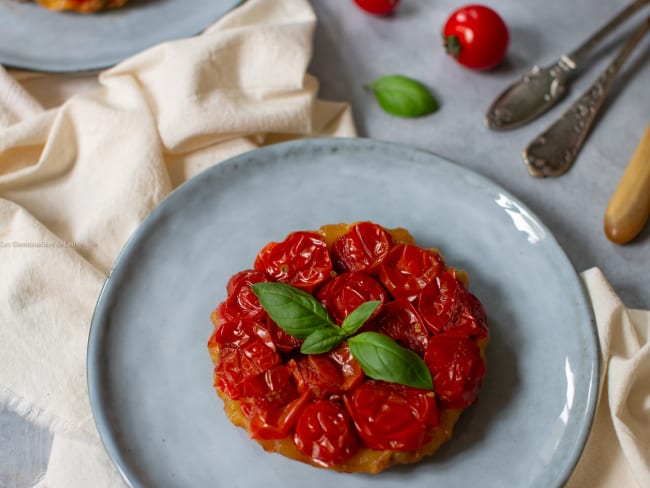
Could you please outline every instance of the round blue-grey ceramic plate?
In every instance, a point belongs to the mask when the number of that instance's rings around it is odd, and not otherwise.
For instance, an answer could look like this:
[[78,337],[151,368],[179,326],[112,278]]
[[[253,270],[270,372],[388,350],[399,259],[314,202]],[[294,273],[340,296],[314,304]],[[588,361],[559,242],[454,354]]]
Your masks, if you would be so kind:
[[19,2],[12,0],[0,0],[0,64],[24,69],[53,72],[70,72],[99,69],[110,66],[140,51],[164,41],[186,37],[197,34],[239,3],[242,0],[132,0],[125,6],[117,9],[86,15],[71,13],[54,12],[39,6],[34,2]]
[[[591,423],[597,391],[598,356],[591,311],[578,275],[550,232],[522,203],[497,185],[460,166],[424,151],[376,141],[329,139],[287,143],[256,150],[210,168],[182,186],[160,204],[133,235],[117,261],[98,302],[91,329],[88,356],[90,398],[97,425],[107,450],[127,481],[134,486],[286,487],[291,486],[375,488],[394,487],[551,487],[563,484],[580,454]],[[205,345],[212,331],[209,314],[225,296],[226,282],[233,273],[252,266],[256,253],[269,241],[282,239],[292,230],[318,228],[321,224],[371,220],[386,226],[409,228],[420,245],[438,247],[451,265],[468,270],[471,290],[482,300],[488,312],[491,330],[487,373],[478,403],[463,413],[453,439],[433,457],[413,466],[396,468],[376,476],[336,474],[265,452],[227,419],[212,386],[212,365]]]

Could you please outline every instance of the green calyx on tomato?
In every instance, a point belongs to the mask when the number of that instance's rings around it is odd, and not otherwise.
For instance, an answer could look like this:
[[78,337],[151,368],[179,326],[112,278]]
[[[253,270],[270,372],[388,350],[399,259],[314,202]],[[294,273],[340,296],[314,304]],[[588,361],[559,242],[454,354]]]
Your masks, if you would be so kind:
[[312,295],[287,284],[272,282],[260,282],[251,285],[251,289],[272,320],[283,330],[293,336],[304,340],[300,350],[304,354],[321,354],[329,351],[347,339],[351,354],[356,359],[366,375],[373,379],[385,381],[428,390],[433,389],[433,381],[426,363],[415,353],[409,349],[401,346],[392,338],[376,332],[364,332],[354,335],[380,306],[381,301],[377,300],[369,301],[362,304],[345,317],[340,327],[334,323],[325,309]]
[[450,36],[443,36],[443,44],[447,53],[455,58],[459,58],[462,48],[462,46],[457,36],[455,34]]

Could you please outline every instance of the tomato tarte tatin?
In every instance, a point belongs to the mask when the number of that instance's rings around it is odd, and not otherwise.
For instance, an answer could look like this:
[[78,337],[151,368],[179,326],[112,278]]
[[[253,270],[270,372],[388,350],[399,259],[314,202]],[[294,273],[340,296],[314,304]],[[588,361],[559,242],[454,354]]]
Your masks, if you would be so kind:
[[37,3],[51,10],[60,10],[75,11],[81,13],[89,13],[101,10],[111,9],[123,6],[127,3],[127,0],[36,0]]
[[405,229],[388,229],[371,222],[325,225],[315,232],[301,231],[290,233],[283,241],[268,243],[256,257],[253,268],[234,274],[226,285],[227,296],[211,315],[215,328],[207,344],[214,366],[214,385],[231,422],[243,428],[267,450],[316,466],[346,472],[377,473],[392,465],[418,462],[452,437],[452,430],[462,411],[475,402],[486,370],[485,352],[489,335],[485,311],[479,300],[468,290],[466,273],[447,266],[439,251],[418,247]]

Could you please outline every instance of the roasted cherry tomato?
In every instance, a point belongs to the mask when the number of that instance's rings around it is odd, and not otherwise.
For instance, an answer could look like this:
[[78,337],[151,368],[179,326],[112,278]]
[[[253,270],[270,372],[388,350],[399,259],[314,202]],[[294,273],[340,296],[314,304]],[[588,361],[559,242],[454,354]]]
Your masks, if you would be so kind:
[[322,283],[332,277],[333,269],[327,245],[320,235],[310,232],[295,232],[288,235],[283,242],[271,242],[262,249],[256,258],[254,266],[255,270],[265,273],[267,277],[274,281],[286,283],[311,293]]
[[358,450],[359,443],[354,431],[349,415],[345,409],[340,403],[327,400],[319,400],[308,405],[302,412],[297,422],[294,435],[294,443],[300,452],[325,467],[345,462]]
[[435,279],[444,268],[444,261],[439,254],[408,244],[401,244],[392,248],[380,266],[380,281],[396,299],[399,298],[414,299],[429,282]]
[[243,397],[240,404],[242,413],[250,419],[249,426],[249,433],[252,438],[259,439],[281,439],[287,436],[297,420],[299,415],[309,402],[308,394],[299,395],[290,380],[291,370],[288,366],[280,365],[272,368],[262,374],[247,380],[242,387]]
[[[368,301],[379,300],[383,302],[387,299],[387,293],[380,283],[368,274],[361,272],[347,272],[339,275],[327,282],[320,290],[317,295],[317,299],[321,302],[336,323],[341,324],[346,317],[354,310],[363,303]],[[379,309],[375,312],[378,313]]]
[[461,64],[471,69],[484,70],[494,67],[504,59],[509,43],[509,34],[507,26],[499,15],[493,10],[483,5],[467,5],[453,12],[445,24],[443,30],[443,42],[447,53],[451,55]]
[[485,364],[481,356],[477,343],[473,339],[445,334],[430,337],[429,345],[424,359],[431,373],[435,392],[442,406],[449,408],[465,408],[475,402],[485,373]]
[[336,240],[332,247],[332,257],[336,268],[340,271],[364,271],[370,274],[376,274],[379,265],[392,246],[392,237],[382,226],[369,222],[361,222],[352,226],[348,232]]
[[354,0],[357,5],[366,12],[371,13],[377,15],[386,15],[394,11],[398,4],[400,0]]
[[293,366],[293,377],[298,391],[302,393],[306,391],[310,392],[313,398],[326,398],[333,394],[337,394],[342,392],[343,376],[337,364],[333,361],[325,354],[320,354],[316,355],[312,354],[305,357],[290,360],[289,365]]
[[234,275],[229,281],[227,285],[227,298],[219,306],[217,312],[220,323],[222,322],[242,319],[255,320],[261,320],[265,318],[266,314],[257,297],[251,290],[250,285],[255,283],[262,282],[267,280],[264,274],[260,272],[252,270],[245,270]]
[[373,449],[412,450],[421,449],[431,438],[431,428],[439,424],[439,414],[434,393],[398,384],[372,380],[368,380],[352,392],[344,395],[344,402],[353,420],[359,434],[367,446]]
[[328,353],[329,357],[337,364],[343,377],[343,382],[341,386],[343,391],[349,391],[357,387],[363,380],[365,376],[364,373],[356,359],[351,354],[348,344],[345,342]]
[[222,324],[216,329],[207,346],[218,351],[218,360],[215,366],[216,380],[215,386],[235,400],[241,396],[241,386],[246,380],[266,371],[273,366],[279,363],[281,359],[276,350],[267,329],[263,324],[253,321],[230,321]]
[[487,337],[487,327],[485,313],[480,303],[468,292],[463,283],[458,280],[453,270],[448,270],[441,274],[424,288],[417,299],[417,309],[425,324],[432,334],[438,334],[444,332],[455,335],[466,336]]
[[402,345],[414,351],[423,356],[427,349],[428,344],[429,334],[422,322],[422,320],[413,306],[408,300],[401,299],[384,304],[380,313],[370,325],[372,329],[390,337]]

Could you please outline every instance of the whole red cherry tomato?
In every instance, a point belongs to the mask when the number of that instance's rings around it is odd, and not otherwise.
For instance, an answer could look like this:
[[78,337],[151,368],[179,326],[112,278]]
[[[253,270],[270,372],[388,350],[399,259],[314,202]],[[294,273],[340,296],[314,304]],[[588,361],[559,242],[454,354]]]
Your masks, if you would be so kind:
[[310,354],[305,357],[301,357],[297,359],[291,359],[288,364],[294,368],[292,374],[298,391],[302,393],[306,391],[310,392],[313,398],[326,398],[333,394],[338,394],[342,392],[343,376],[337,364],[324,354]]
[[397,6],[400,0],[354,0],[357,5],[366,12],[371,13],[377,15],[386,15],[392,12]]
[[392,246],[392,237],[385,229],[378,225],[370,222],[361,222],[352,226],[349,231],[334,242],[332,248],[332,258],[338,271],[364,271],[370,274],[376,274],[379,265]]
[[461,64],[471,69],[484,70],[494,67],[504,59],[509,43],[509,34],[507,26],[499,15],[491,8],[481,5],[467,5],[453,12],[445,24],[443,30],[443,42],[447,53],[451,55]]
[[[368,301],[379,300],[383,302],[387,299],[387,293],[380,283],[371,276],[362,272],[347,272],[339,275],[327,282],[320,290],[317,295],[317,299],[321,302],[336,323],[341,324],[346,317],[354,310],[363,303]],[[378,309],[375,314],[380,310]]]
[[435,392],[442,406],[450,408],[466,408],[475,401],[485,373],[485,364],[480,355],[480,351],[474,339],[444,334],[440,334],[431,337],[424,359],[431,373]]
[[372,380],[368,380],[351,393],[344,394],[344,402],[354,422],[360,436],[371,449],[415,450],[424,446],[431,438],[430,434],[431,428],[439,424],[439,414],[434,393],[398,384]]
[[266,245],[259,253],[254,264],[255,270],[265,273],[271,280],[286,283],[311,293],[319,285],[332,276],[333,270],[327,245],[320,235],[312,232],[293,232],[287,236],[283,242],[272,242]]
[[425,286],[437,276],[444,268],[444,261],[440,255],[410,244],[401,244],[392,248],[380,266],[380,281],[396,299],[399,298],[414,299]]
[[294,435],[294,443],[300,452],[325,467],[343,463],[357,451],[359,443],[354,431],[349,415],[340,403],[328,400],[319,400],[308,405],[302,412],[297,422]]

